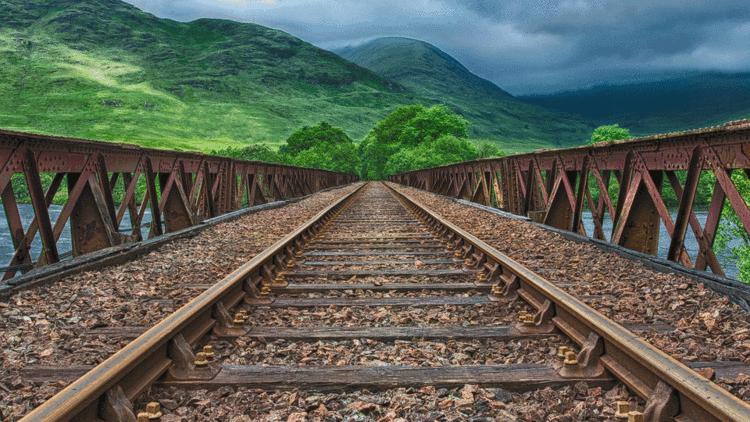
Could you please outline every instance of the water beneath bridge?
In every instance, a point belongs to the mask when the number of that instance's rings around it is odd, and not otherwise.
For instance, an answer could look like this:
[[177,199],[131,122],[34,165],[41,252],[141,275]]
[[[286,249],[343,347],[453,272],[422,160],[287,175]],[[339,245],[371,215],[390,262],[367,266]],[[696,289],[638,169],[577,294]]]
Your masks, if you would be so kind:
[[[15,252],[6,219],[0,219],[0,266],[7,265]],[[716,250],[717,257],[728,277],[736,279],[739,274],[737,267],[726,254]],[[67,223],[58,242],[59,253],[64,256],[71,250],[71,237],[69,223]],[[28,227],[34,216],[33,206],[29,204],[18,204],[19,211],[24,227]],[[699,249],[699,246],[692,232],[688,231],[685,240],[685,247],[694,261]],[[659,257],[666,257],[669,246],[669,235],[662,224],[659,243]],[[589,213],[583,213],[583,223],[587,234],[593,234],[594,230],[593,219]],[[32,244],[31,252],[33,257],[37,258],[42,248],[41,241],[37,238]],[[53,225],[62,208],[60,205],[52,205],[49,212]],[[696,215],[702,226],[704,225],[707,217],[707,210],[695,210]],[[604,233],[612,233],[612,220],[606,215],[603,225]],[[147,224],[151,222],[150,210],[146,209],[142,224]],[[123,219],[123,226],[127,228],[127,224],[130,220],[127,210]],[[673,221],[676,217],[677,210],[671,210]],[[143,229],[144,235],[147,233],[147,229]],[[5,212],[0,205],[0,211]],[[121,232],[129,232],[127,229]]]

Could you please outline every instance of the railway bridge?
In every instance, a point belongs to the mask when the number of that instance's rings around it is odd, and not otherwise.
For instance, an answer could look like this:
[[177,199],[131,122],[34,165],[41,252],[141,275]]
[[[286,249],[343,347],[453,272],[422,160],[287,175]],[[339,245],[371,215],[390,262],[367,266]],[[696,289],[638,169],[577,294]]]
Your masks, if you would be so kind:
[[[0,421],[302,420],[735,421],[750,421],[750,288],[726,276],[714,244],[722,219],[750,234],[750,211],[743,196],[750,172],[750,121],[738,121],[715,128],[462,163],[391,176],[388,182],[362,182],[354,175],[127,145],[0,131],[0,188],[7,225],[8,260],[0,288],[0,326],[3,336]],[[701,195],[708,198],[707,211],[695,212]]]

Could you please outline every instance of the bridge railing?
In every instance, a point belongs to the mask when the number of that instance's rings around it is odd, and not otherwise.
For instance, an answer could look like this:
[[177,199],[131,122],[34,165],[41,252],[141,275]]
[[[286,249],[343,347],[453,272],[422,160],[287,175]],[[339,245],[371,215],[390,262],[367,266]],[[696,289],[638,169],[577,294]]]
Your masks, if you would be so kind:
[[[233,159],[194,152],[180,152],[144,148],[134,145],[64,138],[0,130],[0,190],[9,232],[15,252],[4,270],[2,281],[46,264],[58,262],[62,258],[58,248],[58,241],[66,225],[70,227],[73,257],[105,248],[156,236],[193,226],[207,219],[249,206],[306,195],[323,189],[357,181],[356,175],[314,169]],[[34,218],[24,226],[18,203],[20,193],[32,203]],[[55,220],[50,218],[50,206],[56,200],[63,203]],[[39,256],[32,256],[31,247],[36,238],[43,245]],[[146,211],[150,211],[150,223],[143,224]]]
[[[745,232],[750,234],[750,211],[735,181],[750,178],[750,120],[742,120],[711,128],[556,150],[545,150],[493,159],[485,159],[408,172],[388,177],[390,181],[498,208],[511,213],[530,217],[534,220],[553,227],[586,235],[644,253],[657,256],[661,224],[671,238],[665,258],[692,268],[725,275],[713,247],[725,203],[738,219]],[[705,221],[700,221],[694,210],[701,175],[708,176],[713,185]],[[679,201],[676,216],[672,216],[665,200],[665,185],[669,186]],[[687,230],[692,231],[699,248],[697,255],[691,258],[684,245]],[[589,212],[593,221],[593,233],[586,233],[582,220],[583,212]],[[604,231],[606,215],[612,220],[612,229]]]

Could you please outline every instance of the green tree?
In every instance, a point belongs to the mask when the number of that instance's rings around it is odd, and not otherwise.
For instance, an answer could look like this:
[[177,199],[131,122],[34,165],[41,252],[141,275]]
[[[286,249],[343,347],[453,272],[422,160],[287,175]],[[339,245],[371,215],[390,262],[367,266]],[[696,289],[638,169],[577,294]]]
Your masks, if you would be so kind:
[[[728,200],[722,210],[721,224],[719,226],[716,237],[715,246],[715,250],[724,250],[737,267],[739,271],[739,275],[738,279],[746,283],[750,283],[750,238],[741,221],[733,209]],[[737,171],[732,174],[732,180],[743,198],[746,204],[750,205],[750,180],[743,175],[741,171]]]
[[499,149],[499,148],[496,144],[486,140],[484,140],[476,144],[477,154],[478,152],[478,158],[485,158],[502,157],[507,155],[507,153]]
[[594,144],[600,142],[614,140],[619,140],[630,139],[631,137],[628,129],[624,128],[620,128],[618,124],[600,126],[595,129],[588,144]]
[[341,128],[335,127],[326,121],[323,121],[317,125],[310,127],[306,126],[292,133],[284,145],[280,147],[279,152],[293,157],[301,152],[322,144],[327,144],[334,145],[344,143],[353,143],[353,141]]
[[225,149],[217,151],[211,151],[211,154],[243,160],[258,161],[270,163],[280,163],[281,160],[277,151],[268,145],[263,143],[255,144],[240,148],[236,147],[229,147]]
[[359,161],[359,157],[357,153],[357,148],[350,137],[340,128],[332,126],[329,122],[324,121],[315,126],[302,128],[294,132],[287,140],[286,144],[279,148],[279,156],[285,163],[298,166],[324,169],[333,171],[356,172]]
[[[363,178],[372,179],[384,179],[388,174],[428,166],[440,165],[477,157],[476,147],[463,138],[467,138],[466,119],[455,114],[446,105],[437,105],[429,108],[419,105],[412,105],[400,108],[388,116],[374,127],[362,142],[359,149],[361,160],[360,173]],[[459,149],[454,153],[445,153],[432,150],[449,144]],[[467,149],[473,152],[466,155]],[[456,157],[472,157],[458,159]]]

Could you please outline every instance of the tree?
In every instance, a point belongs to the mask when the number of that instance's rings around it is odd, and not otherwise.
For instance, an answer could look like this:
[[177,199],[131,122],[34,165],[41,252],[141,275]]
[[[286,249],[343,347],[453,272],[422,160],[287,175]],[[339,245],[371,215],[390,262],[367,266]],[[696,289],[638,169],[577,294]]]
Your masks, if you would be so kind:
[[496,144],[486,140],[484,140],[476,144],[477,154],[478,152],[478,158],[485,158],[502,157],[507,155],[507,153],[499,149],[499,148]]
[[305,150],[307,150],[321,144],[327,144],[334,145],[344,143],[353,143],[353,141],[341,128],[335,127],[326,121],[323,121],[317,125],[310,127],[306,126],[292,133],[284,145],[280,147],[279,152],[293,157]]
[[260,161],[268,163],[280,163],[281,161],[276,150],[264,143],[245,146],[241,148],[229,147],[223,150],[215,151],[211,151],[211,155],[218,155],[237,159],[255,161]]
[[350,137],[340,128],[332,126],[329,122],[324,121],[315,126],[302,128],[294,132],[287,140],[286,144],[279,148],[280,157],[288,164],[305,167],[318,168],[328,170],[354,173],[359,163],[357,148]]
[[620,128],[618,124],[600,126],[595,129],[588,144],[594,144],[600,142],[614,140],[619,140],[630,139],[631,137],[628,129],[624,128]]
[[[391,173],[429,166],[446,164],[458,157],[470,156],[476,159],[476,146],[462,138],[467,138],[466,119],[455,114],[446,105],[437,105],[429,108],[419,105],[412,105],[399,108],[388,116],[373,128],[362,142],[359,149],[361,160],[360,173],[363,178],[374,179],[382,179]],[[453,154],[433,152],[432,148],[451,144],[460,151]],[[437,142],[446,135],[450,137]],[[473,152],[465,155],[467,149]]]
[[[716,237],[715,249],[720,250],[724,250],[737,267],[739,271],[739,275],[738,279],[746,283],[750,283],[750,237],[744,227],[740,219],[734,211],[731,204],[727,202],[723,207],[721,220]],[[732,174],[731,178],[738,190],[741,194],[746,204],[750,204],[750,180],[743,175],[741,171],[737,171]]]

